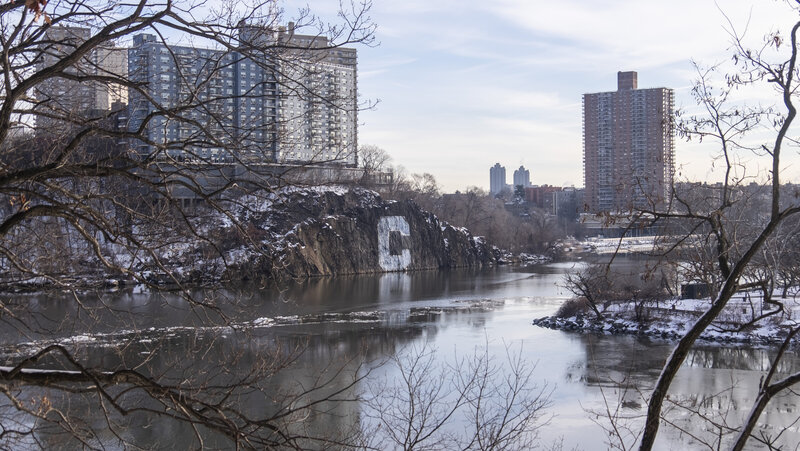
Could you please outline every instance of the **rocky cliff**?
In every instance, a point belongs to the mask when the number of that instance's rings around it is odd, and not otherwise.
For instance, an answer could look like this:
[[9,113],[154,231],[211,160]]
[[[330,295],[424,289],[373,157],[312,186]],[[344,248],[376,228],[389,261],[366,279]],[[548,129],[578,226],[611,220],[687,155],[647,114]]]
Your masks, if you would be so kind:
[[[238,208],[231,209],[240,230],[249,230],[247,240],[229,240],[229,246],[217,247],[222,256],[210,261],[184,255],[172,261],[179,264],[178,272],[188,279],[211,278],[226,280],[259,278],[280,279],[328,275],[366,273],[491,265],[499,262],[500,250],[486,244],[481,237],[474,237],[465,229],[450,226],[411,202],[386,201],[372,191],[329,187],[314,188],[287,188],[268,199],[244,199]],[[234,225],[228,224],[229,232],[221,232],[234,234]]]

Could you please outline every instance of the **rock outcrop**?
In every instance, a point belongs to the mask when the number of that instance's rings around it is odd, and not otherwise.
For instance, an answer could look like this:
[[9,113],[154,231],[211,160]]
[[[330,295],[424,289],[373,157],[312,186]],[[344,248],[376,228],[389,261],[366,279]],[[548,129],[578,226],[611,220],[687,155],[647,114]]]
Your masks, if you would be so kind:
[[[190,217],[180,216],[178,222],[185,221],[186,227],[164,230],[156,223],[151,231],[146,224],[136,224],[144,242],[143,246],[100,239],[100,251],[115,270],[92,262],[93,249],[76,246],[70,249],[77,254],[64,257],[80,262],[80,271],[75,271],[74,276],[59,281],[59,288],[115,287],[144,281],[157,285],[171,285],[177,282],[193,284],[211,284],[248,279],[281,281],[308,277],[492,265],[509,258],[479,237],[474,237],[465,229],[452,227],[410,201],[400,202],[383,200],[377,193],[365,189],[324,186],[304,188],[289,187],[273,192],[215,201],[216,208],[198,207]],[[46,279],[25,277],[15,284],[6,284],[16,290],[37,290],[55,285]]]
[[270,205],[239,209],[237,221],[247,229],[258,230],[264,238],[259,241],[260,249],[245,245],[225,250],[225,264],[221,276],[226,280],[263,277],[278,279],[332,275],[463,267],[473,267],[497,264],[501,254],[497,248],[487,245],[481,237],[473,237],[466,229],[453,227],[439,220],[410,201],[400,202],[384,200],[374,192],[361,189],[323,188],[309,189],[287,189],[275,196]]

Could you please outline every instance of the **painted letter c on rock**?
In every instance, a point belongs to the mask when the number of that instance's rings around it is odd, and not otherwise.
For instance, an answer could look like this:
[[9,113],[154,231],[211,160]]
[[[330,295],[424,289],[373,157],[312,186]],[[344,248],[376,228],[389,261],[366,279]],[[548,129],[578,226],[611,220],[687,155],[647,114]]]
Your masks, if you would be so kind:
[[406,219],[402,216],[388,216],[380,218],[377,228],[378,236],[378,248],[379,264],[384,271],[400,271],[406,269],[411,263],[411,253],[407,243],[410,236],[410,228]]

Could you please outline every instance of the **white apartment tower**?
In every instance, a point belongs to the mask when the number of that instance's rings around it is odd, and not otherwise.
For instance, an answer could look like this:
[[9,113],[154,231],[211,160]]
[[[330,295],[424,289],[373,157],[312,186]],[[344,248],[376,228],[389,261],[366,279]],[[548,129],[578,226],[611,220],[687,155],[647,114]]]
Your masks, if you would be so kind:
[[279,92],[278,115],[278,132],[281,143],[276,156],[279,162],[315,162],[332,163],[355,166],[357,162],[357,55],[355,48],[332,48],[325,50],[329,45],[327,39],[320,36],[295,34],[294,24],[290,22],[287,30],[279,32],[276,36],[278,43],[291,49],[285,57],[277,59]]
[[520,166],[519,169],[515,170],[513,175],[513,179],[514,187],[519,186],[526,187],[530,186],[530,171],[524,168],[524,166]]
[[498,194],[503,191],[506,187],[506,169],[497,162],[490,170],[490,194],[494,195]]

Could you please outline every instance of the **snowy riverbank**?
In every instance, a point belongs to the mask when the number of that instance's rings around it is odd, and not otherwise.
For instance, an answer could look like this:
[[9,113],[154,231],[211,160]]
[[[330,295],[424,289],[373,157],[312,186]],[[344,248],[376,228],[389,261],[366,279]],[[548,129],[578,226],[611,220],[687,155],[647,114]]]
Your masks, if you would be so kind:
[[15,272],[12,265],[0,266],[0,276],[7,291],[37,291],[48,288],[69,289],[113,289],[131,286],[184,284],[189,285],[215,285],[246,280],[257,280],[265,282],[303,280],[311,277],[491,266],[502,264],[535,264],[550,261],[548,257],[526,254],[516,256],[497,248],[464,228],[450,225],[410,201],[385,200],[375,192],[353,187],[323,186],[319,187],[291,187],[219,201],[219,210],[200,205],[188,221],[183,235],[160,235],[161,229],[147,230],[144,224],[139,232],[156,238],[141,246],[100,239],[96,252],[103,256],[103,264],[84,241],[77,239],[59,255],[63,260],[63,274],[54,278]]
[[[711,299],[675,299],[638,308],[635,302],[614,303],[602,312],[603,318],[597,318],[593,312],[586,312],[566,317],[549,316],[534,320],[533,324],[537,326],[568,331],[611,334],[632,334],[670,340],[676,340],[683,336],[709,306]],[[784,340],[790,329],[799,325],[800,311],[800,299],[796,296],[774,299],[784,305],[784,311],[770,315],[752,324],[750,322],[766,313],[777,310],[777,306],[764,302],[760,293],[754,292],[738,293],[727,305],[719,317],[700,337],[702,341],[725,343],[760,344],[779,344]]]

